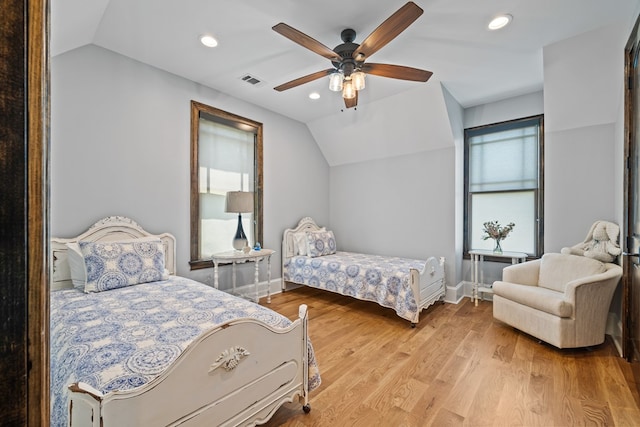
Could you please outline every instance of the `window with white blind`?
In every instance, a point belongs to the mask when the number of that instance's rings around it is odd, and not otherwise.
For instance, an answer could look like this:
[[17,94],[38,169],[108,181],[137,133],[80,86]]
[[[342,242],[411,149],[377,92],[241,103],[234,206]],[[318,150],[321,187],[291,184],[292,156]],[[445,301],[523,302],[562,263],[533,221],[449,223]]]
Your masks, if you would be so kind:
[[465,220],[464,229],[465,241],[464,249],[466,254],[473,249],[493,249],[494,243],[493,239],[483,240],[483,224],[490,221],[498,221],[502,226],[512,222],[516,225],[507,238],[501,244],[504,251],[524,252],[534,257],[541,256],[543,238],[543,115],[528,118],[479,127],[465,130]]
[[239,191],[254,192],[254,213],[242,213],[242,226],[250,244],[261,241],[262,217],[262,124],[192,101],[191,172],[191,269],[211,267],[210,256],[215,253],[233,250],[232,242],[238,223],[238,214],[225,212],[226,193],[230,191]]

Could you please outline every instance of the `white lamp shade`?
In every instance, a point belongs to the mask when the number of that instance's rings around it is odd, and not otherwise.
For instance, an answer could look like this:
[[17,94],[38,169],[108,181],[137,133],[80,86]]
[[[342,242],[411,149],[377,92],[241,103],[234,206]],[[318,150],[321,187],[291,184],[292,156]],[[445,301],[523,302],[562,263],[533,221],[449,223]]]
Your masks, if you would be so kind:
[[225,212],[236,213],[249,213],[254,211],[254,192],[231,191],[226,193],[226,201]]

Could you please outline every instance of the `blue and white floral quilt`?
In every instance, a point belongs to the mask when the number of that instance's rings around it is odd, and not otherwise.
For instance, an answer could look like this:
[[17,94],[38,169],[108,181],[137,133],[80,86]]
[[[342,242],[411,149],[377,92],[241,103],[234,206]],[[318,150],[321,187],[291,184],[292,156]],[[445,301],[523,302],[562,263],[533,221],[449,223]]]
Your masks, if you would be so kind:
[[[186,278],[171,276],[168,281],[153,282],[95,293],[85,293],[78,289],[51,292],[51,426],[63,426],[67,425],[67,385],[83,381],[103,393],[118,390],[127,390],[146,384],[165,370],[193,340],[212,328],[233,319],[251,317],[276,327],[285,327],[291,324],[290,320],[269,309]],[[309,343],[309,390],[314,389],[321,383],[312,347]]]
[[362,300],[375,302],[384,307],[394,309],[399,316],[410,321],[414,321],[419,313],[417,304],[410,287],[410,268],[420,271],[424,269],[426,261],[338,251],[334,254],[317,257],[295,256],[285,261],[283,274],[284,280],[335,292]]

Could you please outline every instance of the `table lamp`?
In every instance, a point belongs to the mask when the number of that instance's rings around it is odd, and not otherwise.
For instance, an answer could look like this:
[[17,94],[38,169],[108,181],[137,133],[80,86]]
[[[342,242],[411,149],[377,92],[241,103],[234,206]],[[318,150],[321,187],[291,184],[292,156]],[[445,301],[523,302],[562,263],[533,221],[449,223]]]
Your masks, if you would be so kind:
[[238,224],[236,233],[233,239],[233,248],[241,252],[245,247],[248,247],[248,241],[242,226],[242,220],[241,213],[252,213],[254,209],[254,192],[232,191],[226,193],[226,201],[225,212],[232,213],[238,213]]

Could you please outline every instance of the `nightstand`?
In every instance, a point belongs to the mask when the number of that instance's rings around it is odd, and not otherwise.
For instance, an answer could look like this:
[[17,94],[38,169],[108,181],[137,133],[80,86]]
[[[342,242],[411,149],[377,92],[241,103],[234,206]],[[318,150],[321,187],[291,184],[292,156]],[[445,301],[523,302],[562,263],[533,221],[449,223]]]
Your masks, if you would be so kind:
[[214,264],[214,287],[218,290],[218,264],[222,262],[227,262],[232,264],[232,293],[238,295],[236,288],[236,264],[251,262],[255,262],[254,287],[254,296],[240,295],[259,303],[259,266],[260,262],[266,259],[267,263],[267,303],[271,303],[270,292],[270,283],[271,275],[270,258],[276,251],[264,248],[260,250],[252,250],[246,253],[241,251],[231,251],[214,254],[212,256],[212,260]]
[[515,264],[526,261],[527,255],[526,253],[514,252],[508,252],[496,253],[491,250],[470,250],[469,252],[472,262],[472,277],[473,287],[471,300],[475,302],[476,307],[478,304],[479,294],[487,293],[491,294],[493,293],[492,286],[484,284],[484,257],[487,256],[501,258],[511,258],[512,264]]

